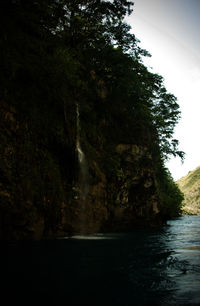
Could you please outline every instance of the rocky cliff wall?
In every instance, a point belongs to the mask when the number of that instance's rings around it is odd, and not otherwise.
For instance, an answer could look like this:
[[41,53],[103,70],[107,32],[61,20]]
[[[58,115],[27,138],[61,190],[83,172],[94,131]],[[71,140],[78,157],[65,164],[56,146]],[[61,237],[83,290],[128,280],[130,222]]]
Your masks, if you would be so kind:
[[0,151],[0,231],[1,239],[38,239],[80,232],[85,233],[108,231],[131,230],[137,224],[141,222],[153,223],[159,215],[159,207],[153,158],[147,147],[134,144],[117,144],[112,153],[116,164],[113,171],[108,174],[105,165],[107,161],[103,149],[94,148],[96,159],[86,147],[87,177],[84,182],[87,186],[86,191],[82,191],[83,187],[79,177],[80,171],[77,157],[71,158],[76,155],[75,140],[73,146],[64,148],[63,152],[49,146],[38,132],[36,124],[19,115],[15,109],[2,101],[0,127],[1,134]]

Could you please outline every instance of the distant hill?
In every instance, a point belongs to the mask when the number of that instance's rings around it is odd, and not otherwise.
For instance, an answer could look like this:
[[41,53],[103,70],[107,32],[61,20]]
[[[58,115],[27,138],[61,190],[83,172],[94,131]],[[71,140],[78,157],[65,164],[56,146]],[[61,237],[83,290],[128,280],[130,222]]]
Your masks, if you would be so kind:
[[199,214],[200,216],[200,167],[197,167],[195,170],[191,171],[185,176],[180,179],[176,182],[178,185],[181,191],[183,192],[185,199],[183,203],[183,211],[188,214]]

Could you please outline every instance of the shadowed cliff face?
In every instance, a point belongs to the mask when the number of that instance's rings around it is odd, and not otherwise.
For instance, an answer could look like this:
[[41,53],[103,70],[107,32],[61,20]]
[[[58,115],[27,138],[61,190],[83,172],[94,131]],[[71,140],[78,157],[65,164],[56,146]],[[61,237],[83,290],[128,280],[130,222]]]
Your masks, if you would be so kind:
[[182,197],[164,165],[164,160],[169,154],[183,156],[183,152],[178,150],[178,141],[172,138],[174,127],[179,118],[180,111],[175,97],[166,90],[161,76],[151,73],[142,63],[142,56],[149,54],[140,48],[134,35],[124,20],[125,16],[131,13],[131,1],[117,1],[117,6],[109,1],[85,1],[83,5],[75,1],[11,1],[5,1],[8,5],[1,5],[0,18],[2,33],[0,37],[0,47],[2,58],[0,74],[0,239],[37,239],[62,235],[73,232],[91,232],[125,230],[130,230],[138,223],[153,223],[179,214]]
[[1,174],[0,179],[0,235],[2,239],[15,239],[40,238],[48,232],[55,232],[61,219],[61,205],[63,197],[63,187],[61,170],[53,153],[45,147],[43,138],[37,129],[36,123],[28,121],[26,116],[21,116],[16,109],[3,101],[1,101],[1,109],[0,132],[1,137],[0,146],[0,154],[1,158],[0,167]]
[[[65,216],[64,220],[66,229],[68,228],[75,232],[89,233],[102,231],[131,230],[140,221],[149,223],[154,222],[159,212],[157,191],[155,185],[155,172],[152,166],[152,158],[147,149],[136,145],[126,144],[121,144],[116,147],[116,152],[119,159],[119,168],[112,177],[108,177],[95,161],[88,158],[88,163],[90,166],[89,171],[93,173],[96,177],[96,182],[88,182],[87,195],[82,198],[81,185],[74,187],[75,195],[70,205],[65,207]],[[69,210],[73,205],[74,211]]]
[[[138,218],[150,219],[158,213],[154,170],[152,166],[152,157],[147,148],[130,144],[120,144],[116,146],[114,154],[118,160],[117,167],[112,175],[108,175],[102,164],[104,157],[102,150],[95,149],[100,159],[96,160],[87,152],[82,152],[87,163],[87,177],[83,175],[78,159],[69,159],[74,155],[65,148],[67,164],[63,173],[62,157],[61,152],[56,153],[50,148],[42,147],[36,126],[24,118],[20,118],[15,108],[2,101],[1,108],[1,143],[0,147],[1,159],[0,169],[1,173],[0,181],[1,219],[1,226],[0,231],[2,239],[39,239],[46,236],[60,235],[72,232],[85,232],[89,233],[102,231],[125,230],[129,229],[134,225]],[[74,177],[73,182],[70,177],[71,168],[74,168]],[[88,191],[83,193],[83,186]]]

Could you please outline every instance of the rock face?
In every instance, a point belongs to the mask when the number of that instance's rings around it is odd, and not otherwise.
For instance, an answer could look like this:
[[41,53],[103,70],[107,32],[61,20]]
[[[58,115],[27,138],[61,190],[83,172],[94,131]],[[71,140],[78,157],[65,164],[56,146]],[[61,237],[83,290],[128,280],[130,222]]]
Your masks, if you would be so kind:
[[77,165],[78,161],[75,155],[75,140],[63,152],[61,147],[58,152],[42,144],[38,134],[34,127],[34,122],[29,122],[24,118],[19,117],[15,109],[2,102],[0,126],[1,136],[0,152],[1,156],[0,167],[1,174],[0,181],[0,233],[1,239],[40,239],[44,237],[52,237],[76,232],[89,233],[103,231],[111,231],[130,230],[137,224],[141,222],[153,223],[159,214],[159,204],[152,156],[147,147],[134,144],[119,144],[114,148],[111,158],[113,170],[109,172],[104,164],[108,161],[102,149],[96,149],[96,158],[85,148],[86,161],[88,169],[84,184],[88,187],[82,192],[83,184],[79,178],[80,169]]
[[[129,230],[142,221],[151,223],[159,213],[158,204],[158,198],[156,194],[155,174],[153,167],[145,167],[145,164],[152,164],[152,157],[149,153],[147,148],[130,144],[120,144],[115,148],[120,162],[120,167],[116,175],[111,178],[107,178],[105,173],[100,169],[96,162],[92,162],[90,166],[97,176],[98,182],[88,186],[88,192],[84,199],[81,199],[81,193],[78,187],[73,189],[77,192],[70,204],[65,206],[65,216],[63,220],[65,222],[65,230],[69,229],[74,232],[89,232]],[[70,207],[76,207],[75,210],[70,211]]]

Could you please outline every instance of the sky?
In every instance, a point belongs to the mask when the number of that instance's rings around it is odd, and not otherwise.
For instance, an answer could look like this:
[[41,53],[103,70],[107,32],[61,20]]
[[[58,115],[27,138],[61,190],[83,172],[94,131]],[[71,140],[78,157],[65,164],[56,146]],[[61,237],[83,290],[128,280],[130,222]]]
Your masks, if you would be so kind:
[[177,180],[200,165],[200,144],[199,140],[200,124],[200,28],[200,0],[133,0],[134,4],[134,10],[130,17],[127,19],[127,23],[131,25],[132,31],[140,41],[139,45],[151,53],[151,58],[143,58],[144,64],[148,67],[151,72],[158,73],[164,77],[164,83],[167,91],[175,95],[181,111],[181,118],[175,129],[174,138],[179,140],[179,149],[185,152],[185,160],[182,165],[180,158],[172,158],[166,165],[170,171],[174,180]]

